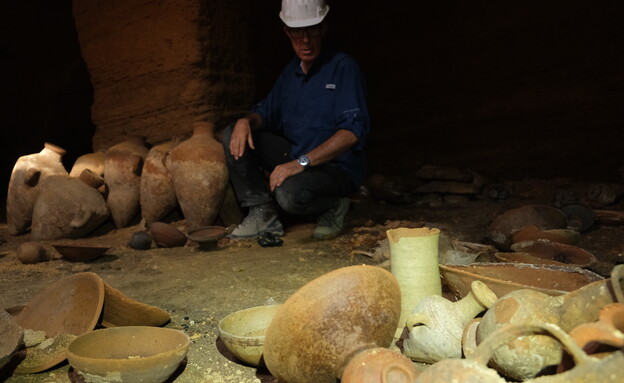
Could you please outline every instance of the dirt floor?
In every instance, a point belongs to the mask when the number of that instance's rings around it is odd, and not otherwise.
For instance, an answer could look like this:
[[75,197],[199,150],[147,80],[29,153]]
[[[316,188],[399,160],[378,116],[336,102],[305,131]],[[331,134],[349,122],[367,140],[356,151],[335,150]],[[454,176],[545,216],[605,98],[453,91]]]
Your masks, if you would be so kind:
[[[501,213],[511,208],[533,203],[552,205],[561,190],[572,191],[582,198],[588,185],[575,184],[566,180],[506,182],[509,198],[493,199],[480,195],[458,195],[424,194],[390,198],[363,194],[354,199],[344,234],[332,240],[320,241],[311,238],[314,222],[289,220],[283,246],[262,248],[254,241],[233,241],[223,238],[214,249],[202,250],[190,242],[185,247],[135,250],[127,246],[130,235],[140,229],[138,225],[105,233],[90,240],[112,246],[104,256],[92,262],[70,262],[60,259],[34,264],[21,264],[14,253],[20,243],[29,241],[29,234],[13,237],[8,235],[5,223],[0,228],[0,307],[8,308],[25,304],[42,289],[68,275],[87,271],[97,273],[108,284],[134,299],[163,309],[170,313],[171,321],[166,327],[182,330],[193,340],[186,360],[171,380],[181,383],[200,382],[235,382],[239,383],[277,382],[266,370],[247,366],[230,355],[219,338],[218,323],[225,316],[238,310],[269,303],[280,303],[309,281],[336,268],[357,264],[378,264],[388,268],[388,253],[384,250],[385,230],[395,227],[416,227],[425,226],[439,228],[447,238],[474,243],[489,244],[485,228]],[[589,231],[582,233],[579,246],[593,253],[600,260],[591,270],[607,277],[612,267],[624,259],[624,225],[595,223]],[[69,364],[65,363],[44,372],[33,374],[11,374],[5,370],[0,379],[9,382],[81,382]],[[620,199],[607,209],[624,210],[624,203]],[[183,228],[183,221],[172,222]]]

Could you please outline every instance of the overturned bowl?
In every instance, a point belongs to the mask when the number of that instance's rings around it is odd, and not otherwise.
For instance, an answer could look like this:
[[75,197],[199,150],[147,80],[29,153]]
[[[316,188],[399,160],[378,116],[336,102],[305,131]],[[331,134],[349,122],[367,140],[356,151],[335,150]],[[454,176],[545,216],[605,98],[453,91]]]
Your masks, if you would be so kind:
[[61,255],[66,260],[73,262],[87,262],[92,261],[104,255],[111,247],[111,245],[90,243],[70,243],[56,242],[51,244]]
[[186,356],[190,343],[189,337],[183,332],[174,329],[146,326],[124,326],[97,330],[78,337],[71,342],[67,348],[67,358],[72,367],[83,377],[86,382],[115,382],[119,383],[142,382],[158,383],[166,381],[176,370]]
[[221,339],[231,353],[242,361],[250,365],[255,366],[260,365],[264,347],[265,332],[276,313],[282,304],[272,305],[258,306],[234,312],[222,319],[219,324],[219,331]]

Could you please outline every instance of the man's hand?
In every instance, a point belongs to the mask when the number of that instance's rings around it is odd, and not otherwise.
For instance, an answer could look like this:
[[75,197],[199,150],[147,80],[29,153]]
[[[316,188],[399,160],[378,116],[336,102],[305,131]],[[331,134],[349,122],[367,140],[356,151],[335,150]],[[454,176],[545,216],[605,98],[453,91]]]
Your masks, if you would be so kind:
[[254,145],[251,131],[252,131],[250,122],[249,118],[240,118],[236,122],[232,132],[230,143],[230,152],[236,161],[244,154],[244,153],[247,144],[251,149],[255,149]]
[[270,176],[269,182],[271,191],[274,191],[276,187],[281,186],[284,181],[289,177],[300,173],[304,171],[304,167],[295,160],[276,166]]

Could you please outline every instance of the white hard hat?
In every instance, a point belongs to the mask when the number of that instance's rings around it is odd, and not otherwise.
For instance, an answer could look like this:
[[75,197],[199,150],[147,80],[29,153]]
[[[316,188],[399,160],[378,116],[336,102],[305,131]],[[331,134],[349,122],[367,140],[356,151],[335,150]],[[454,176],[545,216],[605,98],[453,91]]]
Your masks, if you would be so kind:
[[281,11],[279,15],[283,22],[289,27],[295,28],[311,26],[322,22],[329,10],[329,7],[324,0],[282,0]]

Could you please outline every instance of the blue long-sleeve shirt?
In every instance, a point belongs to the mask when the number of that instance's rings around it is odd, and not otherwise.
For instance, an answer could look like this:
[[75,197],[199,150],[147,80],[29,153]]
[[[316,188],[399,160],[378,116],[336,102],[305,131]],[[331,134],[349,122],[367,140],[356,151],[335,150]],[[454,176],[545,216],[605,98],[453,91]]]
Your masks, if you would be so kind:
[[251,110],[262,116],[268,130],[282,133],[292,144],[291,157],[296,158],[307,153],[324,142],[340,129],[350,130],[358,138],[358,142],[344,153],[331,161],[345,170],[350,176],[356,186],[361,184],[365,175],[366,164],[363,149],[370,126],[370,120],[367,106],[365,81],[359,66],[351,56],[325,46],[307,74],[303,72],[300,66],[300,60],[296,57],[284,68],[267,97]]

